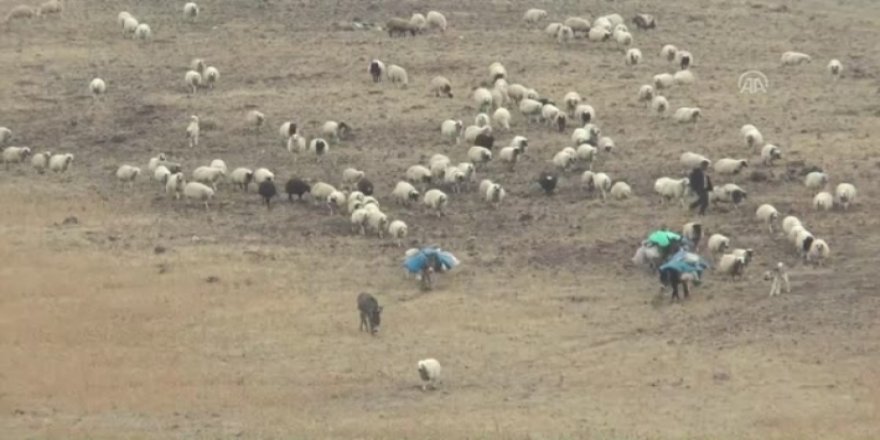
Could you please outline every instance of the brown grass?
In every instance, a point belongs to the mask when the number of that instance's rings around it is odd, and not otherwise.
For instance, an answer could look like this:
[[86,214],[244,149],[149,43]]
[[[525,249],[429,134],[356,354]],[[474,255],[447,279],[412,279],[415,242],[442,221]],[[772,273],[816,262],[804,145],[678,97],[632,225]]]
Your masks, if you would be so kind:
[[[0,172],[0,424],[0,438],[377,438],[870,439],[880,432],[880,383],[876,281],[877,213],[876,104],[877,16],[862,12],[870,2],[786,1],[787,13],[761,2],[689,0],[669,4],[588,2],[548,8],[551,18],[616,11],[627,17],[638,11],[656,14],[660,28],[647,34],[632,30],[647,62],[631,71],[615,48],[579,42],[562,50],[538,31],[523,31],[520,15],[536,3],[510,2],[269,2],[263,7],[227,0],[204,4],[197,24],[182,23],[182,4],[69,0],[63,17],[4,24],[0,31],[0,124],[14,129],[16,144],[76,154],[70,174],[37,176],[27,166]],[[585,198],[574,174],[562,180],[558,196],[544,198],[533,180],[569,136],[526,125],[515,115],[515,132],[530,137],[530,156],[514,174],[492,165],[487,175],[507,187],[510,197],[499,211],[487,208],[472,191],[452,197],[448,220],[392,206],[387,195],[407,167],[438,151],[463,161],[465,149],[440,144],[438,125],[445,118],[473,119],[469,89],[485,79],[489,62],[503,61],[512,78],[557,99],[576,89],[598,109],[600,126],[620,147],[595,167],[632,184],[639,198],[605,204]],[[658,203],[650,193],[654,178],[681,173],[676,157],[687,149],[713,156],[746,156],[737,129],[750,121],[786,152],[787,160],[823,166],[836,182],[851,181],[860,188],[860,202],[852,212],[814,213],[809,206],[812,194],[777,167],[768,183],[739,179],[751,198],[742,212],[715,211],[705,220],[709,229],[730,235],[737,246],[755,248],[758,258],[745,280],[733,283],[711,275],[687,303],[674,306],[655,296],[656,281],[627,265],[638,239],[661,223],[678,228],[690,214]],[[222,188],[209,214],[196,204],[167,200],[151,181],[123,191],[111,176],[120,163],[141,165],[161,150],[191,169],[218,157],[236,166],[270,166],[282,182],[293,174],[338,183],[344,166],[368,170],[387,212],[408,222],[414,243],[437,242],[459,255],[464,263],[426,295],[402,275],[400,250],[392,243],[350,235],[347,220],[308,206],[282,203],[267,213],[256,196]],[[666,93],[673,106],[699,105],[708,117],[695,127],[675,127],[649,116],[634,100],[638,86],[668,67],[655,54],[668,41],[695,53],[698,84]],[[827,268],[802,267],[783,238],[769,235],[753,218],[754,207],[767,202],[801,217],[811,231],[829,241],[834,257]],[[312,136],[326,119],[344,120],[355,127],[356,139],[331,149],[330,163],[294,162],[276,140],[278,124],[293,118]],[[375,22],[430,9],[444,11],[451,25],[448,34],[391,40],[380,32],[331,32],[331,23],[356,17]],[[220,85],[214,91],[187,98],[182,79],[190,59],[199,56],[221,69]],[[385,307],[382,330],[375,339],[359,332],[355,298],[359,291],[373,292]],[[410,89],[371,85],[365,67],[373,56],[408,68]],[[793,293],[770,299],[759,273],[780,259],[793,267]],[[121,39],[114,20],[122,9],[151,24],[155,40],[145,45]],[[421,392],[415,362],[434,356],[444,365],[444,382],[436,393]],[[770,75],[770,94],[750,97],[737,94],[736,78],[750,68]],[[187,149],[183,131],[192,112],[213,123],[196,151]],[[429,97],[429,79],[439,73],[453,80],[455,100]],[[813,54],[813,65],[779,70],[778,57],[786,49]],[[256,106],[269,117],[257,143],[244,125],[245,112]],[[93,105],[86,86],[95,75],[108,81],[105,101]],[[834,56],[848,68],[842,82],[830,83],[823,66]],[[19,2],[0,0],[0,14]],[[474,237],[475,252],[466,252],[468,237]]]

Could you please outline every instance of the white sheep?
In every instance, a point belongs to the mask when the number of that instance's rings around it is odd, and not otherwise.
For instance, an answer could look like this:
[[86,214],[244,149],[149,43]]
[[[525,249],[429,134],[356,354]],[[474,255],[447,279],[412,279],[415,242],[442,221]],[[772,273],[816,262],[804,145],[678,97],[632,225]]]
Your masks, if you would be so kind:
[[722,175],[735,175],[740,173],[744,169],[748,167],[748,160],[744,159],[723,158],[715,161],[714,168],[715,172]]
[[599,139],[598,146],[599,149],[607,153],[609,153],[616,148],[616,144],[612,138],[607,136],[604,136]]
[[441,373],[441,366],[437,360],[432,358],[421,360],[417,363],[418,370],[420,377],[423,382],[422,389],[424,392],[429,385],[432,389],[436,389],[436,384],[439,382]]
[[442,122],[440,127],[441,131],[441,136],[448,141],[452,142],[453,140],[456,144],[460,143],[460,138],[462,133],[463,125],[462,120],[454,120],[450,119]]
[[575,163],[576,157],[576,152],[572,147],[567,147],[560,151],[553,157],[552,161],[555,166],[562,171],[567,171]]
[[646,106],[650,105],[651,101],[655,98],[655,88],[651,85],[645,84],[640,87],[638,93],[638,102],[644,102]]
[[186,181],[183,173],[179,172],[177,173],[173,173],[165,178],[165,193],[173,193],[176,199],[178,200],[183,192]]
[[780,149],[776,146],[771,144],[767,144],[762,148],[761,153],[762,163],[766,166],[772,166],[776,160],[782,159],[782,153]]
[[55,154],[50,157],[49,160],[48,166],[51,171],[58,173],[66,172],[69,168],[74,158],[73,154],[67,153],[65,154]]
[[138,20],[131,16],[124,18],[122,25],[123,35],[125,38],[129,37],[134,37],[137,28],[139,24]]
[[321,138],[313,138],[309,144],[308,151],[316,156],[316,161],[320,162],[324,155],[328,154],[330,147],[328,142]]
[[581,179],[583,184],[591,191],[598,189],[600,196],[603,201],[607,198],[607,193],[611,188],[611,178],[605,173],[600,172],[594,173],[591,171],[585,171],[582,175]]
[[674,75],[667,73],[661,73],[653,76],[652,80],[654,87],[658,90],[667,89],[671,87],[675,84],[675,80]]
[[250,110],[246,115],[245,119],[246,123],[254,129],[255,133],[259,133],[260,129],[261,129],[265,122],[265,115],[261,112],[257,110]]
[[761,204],[756,211],[756,218],[763,223],[767,224],[769,232],[772,234],[774,232],[773,225],[774,222],[778,221],[779,213],[775,207],[769,204]]
[[651,101],[651,107],[654,112],[658,115],[662,116],[666,113],[669,107],[668,99],[661,95],[658,95],[653,97]]
[[747,124],[742,128],[741,132],[743,136],[746,146],[752,149],[753,151],[757,151],[757,149],[764,145],[764,140],[763,136],[759,130],[755,127],[751,125]]
[[489,116],[485,113],[478,113],[475,118],[475,125],[480,128],[491,125],[491,121]]
[[327,196],[326,201],[328,207],[330,211],[330,215],[333,215],[337,210],[341,210],[347,206],[346,202],[347,200],[346,194],[337,190],[332,192]]
[[505,67],[502,63],[498,62],[493,62],[488,67],[490,79],[494,83],[497,79],[502,78],[507,79],[507,71]]
[[160,183],[164,186],[167,182],[167,180],[172,174],[168,168],[162,165],[156,167],[153,173],[153,179]]
[[[253,180],[256,185],[259,185],[265,181],[275,181],[275,177],[273,173],[269,170],[265,168],[259,168],[254,171]],[[311,193],[314,195],[314,192]]]
[[837,201],[844,210],[848,210],[850,204],[855,203],[856,199],[857,193],[856,189],[854,185],[849,183],[841,183],[836,186],[835,192]]
[[588,40],[595,42],[600,42],[608,40],[612,37],[612,31],[606,27],[599,26],[599,27],[593,26],[595,27],[591,27],[588,33]]
[[636,48],[631,48],[627,50],[625,57],[625,61],[627,65],[637,65],[641,63],[643,55],[640,49]]
[[611,34],[614,36],[615,40],[619,46],[628,47],[632,44],[633,40],[632,36],[629,32],[622,31]]
[[547,25],[544,30],[544,33],[550,37],[555,38],[556,38],[557,35],[559,30],[563,25],[563,23],[558,22],[554,22]]
[[803,257],[805,257],[811,246],[815,238],[812,234],[802,226],[795,226],[789,234],[789,239]]
[[507,165],[509,170],[513,170],[515,165],[518,160],[522,150],[516,147],[510,146],[501,149],[498,156],[499,160]]
[[387,76],[391,83],[398,84],[398,88],[406,88],[408,85],[408,77],[407,73],[405,69],[398,65],[393,64],[389,66],[388,65]]
[[823,191],[818,193],[817,193],[813,199],[813,206],[815,210],[822,211],[828,211],[832,209],[834,200],[832,194],[828,192]]
[[598,152],[597,148],[587,143],[582,143],[576,148],[575,153],[575,159],[587,165],[587,170],[592,170],[592,165],[596,156]]
[[408,228],[405,222],[398,220],[393,220],[388,226],[388,232],[390,237],[394,239],[398,247],[401,247],[403,239],[407,236],[408,232]]
[[294,154],[300,154],[305,152],[309,149],[305,138],[298,134],[294,134],[287,139],[287,149],[289,153]]
[[189,182],[184,185],[183,193],[185,198],[204,202],[205,209],[209,210],[209,201],[213,199],[215,193],[212,188],[198,182]]
[[689,151],[684,153],[680,157],[680,162],[686,169],[690,169],[697,168],[705,164],[708,166],[711,165],[711,161],[706,157],[697,153],[691,152]]
[[521,114],[526,117],[528,123],[539,121],[541,117],[541,113],[544,105],[540,102],[529,98],[523,98],[519,103],[519,109]]
[[336,188],[331,185],[324,182],[317,182],[311,186],[311,190],[310,192],[313,198],[313,202],[317,205],[323,202],[327,203],[327,199],[332,193],[337,192]]
[[498,107],[493,114],[492,119],[496,124],[505,130],[510,130],[510,124],[511,114],[507,109],[503,107]]
[[152,172],[162,163],[166,162],[167,158],[165,154],[160,152],[157,156],[150,158],[148,162],[148,169]]
[[726,251],[730,248],[730,239],[724,235],[716,233],[710,236],[707,243],[707,247],[710,252],[715,255],[720,254]]
[[843,66],[840,61],[836,59],[832,59],[829,63],[827,67],[829,74],[835,79],[839,78],[843,71]]
[[189,143],[189,147],[192,148],[198,145],[199,140],[200,126],[200,118],[196,115],[191,115],[189,124],[187,125],[186,132]]
[[213,66],[209,66],[205,68],[204,75],[205,84],[209,89],[213,89],[215,84],[219,81],[220,75],[219,70]]
[[674,120],[680,124],[689,123],[696,123],[702,115],[701,109],[694,107],[682,107],[677,109],[673,116]]
[[419,32],[421,32],[425,29],[427,25],[427,21],[424,15],[420,13],[414,13],[410,19],[410,25],[414,28]]
[[401,205],[408,206],[419,199],[420,195],[419,191],[410,183],[405,181],[399,181],[392,192],[392,196],[395,201]]
[[666,60],[666,61],[670,62],[674,61],[677,57],[678,50],[676,46],[669,44],[662,46],[660,53],[660,56]]
[[792,230],[796,227],[802,227],[802,223],[797,217],[793,216],[786,216],[782,222],[782,229],[785,235],[789,236]]
[[117,170],[115,174],[116,178],[127,185],[132,186],[134,181],[141,172],[140,168],[133,166],[124,164],[120,166]]
[[675,54],[675,61],[679,66],[681,70],[687,70],[693,62],[693,55],[689,52],[685,50],[677,50]]
[[473,90],[472,96],[473,100],[477,105],[480,112],[488,112],[491,108],[494,102],[492,94],[489,90],[483,87],[479,87]]
[[343,183],[342,186],[343,189],[350,189],[355,188],[357,184],[361,179],[365,177],[365,172],[351,167],[344,170],[343,169],[342,178]]
[[183,12],[184,16],[186,20],[194,21],[199,14],[200,10],[197,4],[193,2],[188,2],[184,5]]
[[201,75],[203,75],[207,66],[204,59],[198,58],[193,58],[190,63],[190,70],[195,71]]
[[446,77],[442,76],[437,76],[431,79],[431,90],[435,97],[440,97],[444,96],[449,98],[453,98],[452,87],[451,82]]
[[527,97],[528,90],[523,85],[514,83],[516,84],[510,84],[507,88],[507,94],[510,99],[518,103],[523,99]]
[[695,75],[689,70],[681,70],[672,75],[675,83],[675,84],[680,86],[685,85],[690,85],[695,83],[696,81]]
[[576,121],[580,121],[581,123],[586,124],[593,122],[596,118],[596,111],[591,105],[587,104],[579,104],[576,105],[572,116]]
[[447,21],[445,16],[441,12],[431,10],[426,15],[427,23],[430,28],[438,29],[442,32],[445,32],[447,29]]
[[543,104],[541,111],[541,118],[544,122],[548,123],[552,123],[555,119],[558,114],[560,114],[561,110],[553,104]]
[[826,242],[820,238],[815,238],[812,242],[806,254],[806,261],[818,265],[822,265],[824,261],[830,256],[830,250]]
[[192,171],[192,181],[198,182],[210,185],[215,192],[217,189],[217,182],[225,176],[225,171],[222,169],[209,166],[201,166]]
[[703,236],[703,227],[702,223],[698,222],[689,222],[683,225],[682,232],[682,236],[690,241],[693,245],[696,250],[698,248],[700,243]]
[[358,233],[361,235],[366,235],[366,226],[368,211],[362,207],[352,210],[350,216],[350,222],[352,229],[352,233]]
[[535,24],[539,22],[547,17],[547,11],[541,9],[537,9],[533,8],[526,11],[523,17],[523,21],[528,24]]
[[572,28],[568,26],[563,25],[558,29],[556,37],[558,44],[566,45],[571,42],[574,38],[574,32]]
[[600,16],[595,19],[592,24],[591,28],[600,28],[608,30],[611,30],[614,26],[610,20],[605,16]]
[[422,165],[413,165],[407,169],[406,174],[406,179],[410,182],[416,184],[426,184],[430,182],[433,176],[432,171],[428,168]]
[[443,179],[446,184],[451,188],[454,193],[460,192],[461,188],[465,183],[467,179],[465,172],[457,167],[453,166],[448,166],[444,172]]
[[565,106],[566,111],[570,116],[574,117],[574,112],[578,105],[580,105],[583,99],[580,94],[575,91],[570,91],[565,94],[563,98],[563,102]]
[[716,186],[710,195],[710,199],[715,203],[723,202],[724,203],[732,203],[736,209],[741,202],[747,198],[747,192],[737,185],[732,183],[727,183],[727,184]]
[[43,174],[48,166],[49,160],[52,155],[53,154],[49,151],[44,152],[33,155],[31,162],[32,167],[40,174]]
[[13,133],[12,132],[9,128],[5,127],[0,127],[0,146],[3,146],[7,144],[12,138]]
[[340,122],[329,120],[324,123],[321,130],[323,136],[335,143],[338,143],[342,140],[346,139],[350,133],[351,127],[344,122]]
[[145,23],[139,23],[135,30],[135,37],[140,40],[145,41],[151,39],[152,35],[151,29],[149,25]]
[[793,51],[788,51],[783,53],[781,57],[781,64],[784,66],[798,65],[811,62],[812,58],[807,54]]
[[489,135],[492,133],[492,129],[490,125],[482,126],[472,125],[467,127],[464,131],[463,137],[466,142],[473,144],[479,135]]
[[59,0],[47,0],[46,2],[42,3],[39,7],[37,11],[37,16],[44,17],[54,14],[60,14],[63,10],[63,3]]
[[24,161],[31,153],[31,149],[28,147],[23,147],[11,146],[4,149],[2,153],[2,160],[8,170],[8,168],[10,163],[20,163]]
[[215,168],[223,170],[225,174],[228,170],[227,164],[221,159],[215,159],[213,160],[212,160],[209,166]]
[[610,192],[611,196],[616,199],[620,200],[629,199],[632,195],[632,190],[630,186],[626,183],[622,181],[618,181],[611,186]]
[[814,189],[822,189],[828,184],[829,178],[825,172],[814,171],[807,174],[804,180],[804,183],[807,188]]
[[718,261],[715,270],[719,273],[725,275],[729,275],[734,279],[742,276],[746,266],[746,262],[744,257],[732,254],[723,254]]
[[363,202],[365,198],[364,194],[358,191],[353,191],[348,195],[347,200],[347,212],[352,215],[355,211],[364,207],[364,203]]
[[121,11],[117,16],[117,25],[122,26],[126,18],[130,17],[134,17],[130,13],[126,11]]
[[190,70],[185,73],[185,82],[190,92],[190,94],[194,94],[201,85],[202,83],[202,75],[198,72],[194,70]]
[[437,189],[431,189],[425,193],[423,203],[430,209],[436,212],[439,217],[445,215],[445,209],[448,202],[448,195]]
[[685,199],[689,192],[689,179],[687,178],[675,179],[667,177],[661,177],[655,181],[654,189],[661,197],[661,204],[667,201],[678,199],[682,207],[685,207]]
[[106,93],[106,84],[104,80],[100,78],[94,78],[89,85],[89,89],[94,99],[98,99],[102,95]]

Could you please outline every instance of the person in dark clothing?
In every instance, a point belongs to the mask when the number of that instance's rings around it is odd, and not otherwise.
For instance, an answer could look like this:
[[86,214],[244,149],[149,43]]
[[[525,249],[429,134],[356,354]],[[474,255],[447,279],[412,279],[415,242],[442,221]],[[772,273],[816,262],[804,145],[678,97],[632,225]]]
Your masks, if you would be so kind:
[[689,182],[691,190],[698,196],[698,199],[690,205],[690,209],[695,209],[698,205],[700,208],[699,214],[704,215],[709,203],[709,192],[713,190],[713,186],[711,180],[707,174],[706,174],[709,164],[708,162],[702,162],[700,166],[692,170],[689,177]]

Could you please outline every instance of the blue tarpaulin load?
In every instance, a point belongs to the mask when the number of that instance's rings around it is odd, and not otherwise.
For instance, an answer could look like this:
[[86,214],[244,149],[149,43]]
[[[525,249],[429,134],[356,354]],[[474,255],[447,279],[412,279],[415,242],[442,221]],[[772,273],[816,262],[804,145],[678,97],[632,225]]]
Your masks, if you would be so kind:
[[665,269],[670,268],[682,273],[693,273],[700,277],[703,271],[710,266],[708,262],[698,255],[682,249],[667,260],[668,261],[659,267],[661,271]]
[[429,257],[434,256],[441,266],[443,271],[449,270],[455,267],[459,264],[459,260],[452,254],[442,250],[438,247],[426,247],[418,250],[418,252],[406,257],[403,264],[407,271],[414,274],[422,271],[428,263]]

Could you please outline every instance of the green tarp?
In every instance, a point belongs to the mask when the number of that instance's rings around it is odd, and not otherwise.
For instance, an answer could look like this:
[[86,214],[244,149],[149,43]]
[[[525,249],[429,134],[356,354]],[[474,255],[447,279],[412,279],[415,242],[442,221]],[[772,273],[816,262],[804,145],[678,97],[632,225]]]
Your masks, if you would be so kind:
[[669,245],[671,241],[679,241],[681,238],[681,236],[675,233],[670,231],[659,230],[651,233],[648,238],[648,241],[655,244],[661,248],[665,248]]

